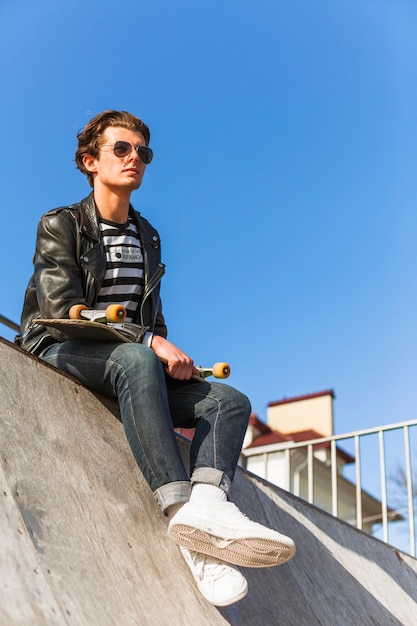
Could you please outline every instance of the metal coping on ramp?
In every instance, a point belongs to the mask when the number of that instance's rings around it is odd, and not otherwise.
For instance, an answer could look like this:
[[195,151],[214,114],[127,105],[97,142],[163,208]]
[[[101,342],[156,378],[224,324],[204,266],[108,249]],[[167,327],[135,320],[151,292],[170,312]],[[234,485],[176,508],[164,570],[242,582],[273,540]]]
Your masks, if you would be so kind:
[[[0,530],[0,624],[9,626],[76,625],[84,626],[141,625],[175,626],[216,625],[267,626],[327,626],[374,625],[413,626],[417,623],[417,561],[293,496],[239,469],[235,480],[232,498],[247,515],[293,537],[298,549],[294,559],[281,567],[243,571],[249,582],[249,594],[238,604],[221,609],[209,605],[200,595],[178,549],[167,535],[167,521],[159,512],[148,487],[136,465],[125,438],[116,402],[96,395],[72,379],[7,342],[0,339],[1,390],[0,395],[0,469],[1,491]],[[189,443],[179,437],[179,445],[185,460],[188,455]]]

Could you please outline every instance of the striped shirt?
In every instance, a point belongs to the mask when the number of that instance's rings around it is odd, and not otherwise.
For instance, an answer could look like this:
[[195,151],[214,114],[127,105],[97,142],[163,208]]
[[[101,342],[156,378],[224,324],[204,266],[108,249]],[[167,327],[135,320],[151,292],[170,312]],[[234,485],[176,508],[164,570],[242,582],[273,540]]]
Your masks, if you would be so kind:
[[140,302],[143,289],[143,275],[144,265],[140,239],[138,233],[137,227],[133,219],[129,216],[128,222],[124,224],[118,224],[100,218],[100,228],[106,256],[106,269],[104,281],[98,295],[97,304],[98,309],[104,309],[110,304],[122,304],[127,310],[126,322],[131,322]]

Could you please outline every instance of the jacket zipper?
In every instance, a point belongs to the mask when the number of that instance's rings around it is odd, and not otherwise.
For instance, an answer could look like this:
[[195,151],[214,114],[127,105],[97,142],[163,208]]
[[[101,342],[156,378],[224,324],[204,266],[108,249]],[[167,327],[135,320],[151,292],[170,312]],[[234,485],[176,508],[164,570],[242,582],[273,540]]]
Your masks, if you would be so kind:
[[[152,277],[148,282],[145,288],[140,309],[140,321],[142,326],[144,326],[143,313],[144,304],[159,283],[161,279],[165,272],[165,266],[163,263],[159,263],[159,267],[158,268]],[[155,308],[155,316],[157,315],[158,305]],[[155,317],[153,322],[155,323]]]

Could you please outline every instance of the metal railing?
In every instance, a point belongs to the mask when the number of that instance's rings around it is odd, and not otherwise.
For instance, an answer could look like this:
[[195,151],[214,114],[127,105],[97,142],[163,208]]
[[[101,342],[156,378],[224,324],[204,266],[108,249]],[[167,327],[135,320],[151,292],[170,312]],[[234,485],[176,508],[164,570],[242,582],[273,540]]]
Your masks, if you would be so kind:
[[[300,442],[284,442],[258,448],[242,449],[241,464],[250,470],[250,458],[257,457],[262,458],[264,478],[273,482],[268,475],[268,468],[276,452],[281,452],[281,473],[285,477],[282,486],[296,495],[300,495],[299,488],[300,472],[304,470],[307,474],[307,487],[305,500],[320,507],[315,501],[314,495],[315,487],[315,472],[318,466],[317,457],[318,450],[327,450],[327,458],[324,464],[330,472],[331,512],[334,516],[339,516],[339,503],[338,490],[340,479],[347,481],[344,475],[347,466],[340,467],[340,449],[336,446],[342,442],[352,447],[353,470],[350,485],[354,485],[356,504],[356,519],[347,520],[363,530],[364,522],[362,501],[368,485],[377,480],[379,483],[381,511],[375,518],[382,526],[382,540],[389,542],[389,526],[392,520],[408,519],[408,535],[409,553],[415,557],[416,551],[415,504],[417,500],[417,479],[412,467],[412,450],[410,432],[417,436],[417,420],[414,420],[340,435]],[[397,496],[404,499],[404,506],[391,510],[388,505],[388,485],[389,479],[397,483]],[[389,477],[387,473],[387,448],[389,452],[391,462],[395,454],[401,453],[401,461],[393,476]],[[362,449],[365,440],[373,436],[374,440],[372,455],[364,455]],[[306,450],[304,457],[299,457],[297,470],[291,468],[292,457],[295,451]],[[395,447],[388,447],[386,441],[388,433],[396,433]],[[367,517],[365,522],[370,523],[373,518]],[[402,431],[402,445],[398,439]],[[414,456],[417,463],[417,448]],[[364,485],[363,474],[367,479]]]
[[4,325],[17,332],[19,332],[19,325],[14,322],[6,317],[2,315],[0,315],[0,323]]

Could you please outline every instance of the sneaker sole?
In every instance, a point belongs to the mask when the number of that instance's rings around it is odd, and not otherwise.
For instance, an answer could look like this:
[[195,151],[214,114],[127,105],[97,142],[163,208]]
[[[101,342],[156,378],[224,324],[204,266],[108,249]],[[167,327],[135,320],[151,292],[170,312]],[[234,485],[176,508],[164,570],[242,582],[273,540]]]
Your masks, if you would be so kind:
[[278,566],[290,560],[295,554],[295,547],[282,542],[260,538],[253,538],[239,539],[228,542],[217,538],[201,530],[180,524],[175,524],[169,528],[169,536],[179,545],[194,551],[204,553],[229,563],[243,567],[260,568]]

